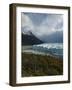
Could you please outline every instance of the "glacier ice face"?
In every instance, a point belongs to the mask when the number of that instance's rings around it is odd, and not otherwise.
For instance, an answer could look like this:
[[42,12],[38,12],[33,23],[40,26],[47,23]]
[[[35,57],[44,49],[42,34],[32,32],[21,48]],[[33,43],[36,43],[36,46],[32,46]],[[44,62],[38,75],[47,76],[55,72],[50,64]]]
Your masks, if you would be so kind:
[[41,47],[51,49],[53,48],[58,49],[63,49],[63,47],[62,43],[47,43],[45,44],[33,45],[37,47]]
[[63,44],[61,43],[45,43],[43,44],[33,45],[33,50],[35,50],[40,52],[51,53],[49,54],[59,55],[60,56],[61,55],[62,57],[63,53]]

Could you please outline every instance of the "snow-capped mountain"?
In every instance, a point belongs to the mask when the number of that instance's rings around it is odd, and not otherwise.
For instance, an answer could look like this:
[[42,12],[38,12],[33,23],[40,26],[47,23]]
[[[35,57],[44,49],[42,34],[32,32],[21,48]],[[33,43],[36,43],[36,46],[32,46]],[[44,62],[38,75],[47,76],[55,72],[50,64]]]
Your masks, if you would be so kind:
[[23,30],[22,35],[22,45],[31,45],[40,44],[44,42],[40,40],[34,35],[33,34],[29,29],[28,31],[24,32]]
[[21,32],[25,35],[32,35],[32,32],[30,31],[26,31],[28,32]]

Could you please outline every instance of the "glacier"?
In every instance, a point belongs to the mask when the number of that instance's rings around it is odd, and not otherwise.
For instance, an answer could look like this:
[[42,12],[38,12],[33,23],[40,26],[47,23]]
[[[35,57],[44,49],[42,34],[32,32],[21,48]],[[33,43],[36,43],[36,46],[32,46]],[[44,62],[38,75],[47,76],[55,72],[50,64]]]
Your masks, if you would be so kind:
[[63,57],[63,43],[42,43],[44,44],[33,45],[32,49],[36,51],[43,52],[47,54],[48,53],[52,55]]

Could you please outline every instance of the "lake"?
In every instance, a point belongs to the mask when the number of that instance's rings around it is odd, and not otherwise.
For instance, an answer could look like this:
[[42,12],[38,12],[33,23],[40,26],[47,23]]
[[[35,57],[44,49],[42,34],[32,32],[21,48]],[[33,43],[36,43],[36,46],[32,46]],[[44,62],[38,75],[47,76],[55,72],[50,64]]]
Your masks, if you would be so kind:
[[63,56],[63,43],[42,43],[44,44],[40,44],[29,46],[22,46],[22,52],[24,52],[36,54],[49,55],[58,56],[62,58]]

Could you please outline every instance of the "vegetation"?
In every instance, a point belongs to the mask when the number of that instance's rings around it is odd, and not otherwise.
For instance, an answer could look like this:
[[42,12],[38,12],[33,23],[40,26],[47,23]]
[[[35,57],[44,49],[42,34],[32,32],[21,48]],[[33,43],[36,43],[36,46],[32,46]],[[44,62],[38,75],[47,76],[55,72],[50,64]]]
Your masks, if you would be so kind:
[[60,60],[60,58],[53,57],[51,56],[43,55],[39,55],[27,53],[25,53],[23,51],[22,56],[22,77],[27,76],[45,76],[58,75],[62,75],[63,73],[63,60]]

